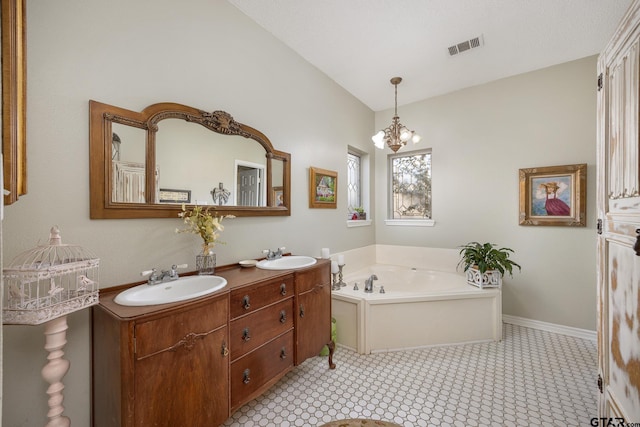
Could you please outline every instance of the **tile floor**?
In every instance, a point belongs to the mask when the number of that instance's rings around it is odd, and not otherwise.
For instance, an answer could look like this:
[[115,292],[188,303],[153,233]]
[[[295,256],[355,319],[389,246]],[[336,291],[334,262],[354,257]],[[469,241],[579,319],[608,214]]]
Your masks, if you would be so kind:
[[504,324],[502,342],[438,347],[419,350],[362,355],[338,346],[334,360],[337,364],[336,370],[328,370],[326,358],[312,358],[298,366],[267,392],[238,410],[223,426],[232,426],[317,426],[333,420],[351,418],[367,418],[391,421],[404,426],[532,426],[547,425],[580,426],[589,425],[589,420],[597,415],[597,351],[596,342],[508,324]]

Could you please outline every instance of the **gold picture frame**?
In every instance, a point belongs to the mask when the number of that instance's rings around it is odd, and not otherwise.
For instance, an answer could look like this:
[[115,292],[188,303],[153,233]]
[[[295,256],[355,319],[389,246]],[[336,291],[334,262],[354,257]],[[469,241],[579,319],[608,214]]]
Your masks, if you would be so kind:
[[537,226],[565,226],[582,227],[586,226],[586,182],[587,164],[567,165],[519,169],[519,224]]
[[274,186],[272,190],[273,193],[272,198],[273,202],[273,206],[280,207],[285,205],[284,200],[284,188],[281,186]]
[[1,32],[2,54],[2,126],[4,181],[4,187],[11,192],[3,197],[6,206],[17,201],[20,196],[27,194],[26,124],[26,21],[25,0],[2,0],[1,14],[2,28]]
[[309,184],[309,208],[337,208],[337,172],[329,170],[314,167],[310,167]]

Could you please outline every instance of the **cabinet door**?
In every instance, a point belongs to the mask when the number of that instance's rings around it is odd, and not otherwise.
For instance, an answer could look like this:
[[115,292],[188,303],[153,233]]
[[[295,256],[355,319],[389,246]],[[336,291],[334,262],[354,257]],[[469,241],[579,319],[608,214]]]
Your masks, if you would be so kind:
[[331,316],[331,291],[329,283],[318,284],[309,291],[303,293],[298,296],[298,307],[296,331],[296,365],[300,364],[309,357],[318,356],[323,346],[330,342]]
[[[614,37],[600,56],[598,65],[600,86],[598,94],[598,151],[597,202],[599,227],[598,250],[598,336],[599,358],[599,416],[603,418],[624,418],[629,424],[640,420],[640,252],[640,148],[639,144],[640,40],[640,2],[635,1],[628,11]],[[620,420],[612,420],[617,426]]]
[[212,426],[222,424],[229,416],[228,359],[228,328],[226,324],[228,298],[222,298],[212,303],[141,323],[136,326],[136,349],[134,383],[135,389],[134,417],[136,426],[142,427],[157,426]]

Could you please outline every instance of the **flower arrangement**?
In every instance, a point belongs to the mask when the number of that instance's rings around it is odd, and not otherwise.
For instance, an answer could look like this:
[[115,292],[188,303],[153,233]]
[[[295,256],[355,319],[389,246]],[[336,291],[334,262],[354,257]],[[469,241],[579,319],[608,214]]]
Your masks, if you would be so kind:
[[225,243],[218,241],[220,234],[224,229],[221,221],[225,218],[233,218],[233,215],[222,216],[212,215],[209,211],[209,207],[204,208],[196,205],[192,210],[188,211],[183,203],[182,210],[178,215],[185,223],[186,227],[182,229],[175,229],[176,233],[191,233],[200,235],[203,241],[202,250],[205,255],[209,254],[216,243]]

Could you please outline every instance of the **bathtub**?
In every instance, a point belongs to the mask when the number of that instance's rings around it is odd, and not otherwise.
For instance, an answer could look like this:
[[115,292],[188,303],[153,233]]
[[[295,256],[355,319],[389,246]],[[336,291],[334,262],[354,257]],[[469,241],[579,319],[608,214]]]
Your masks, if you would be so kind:
[[[376,263],[364,266],[362,257],[352,258],[357,260],[353,269],[349,269],[349,258],[343,270],[345,286],[332,292],[332,315],[336,320],[338,344],[355,350],[364,354],[432,346],[491,341],[500,341],[502,334],[502,319],[501,288],[481,289],[468,284],[464,275],[456,271],[452,256],[443,256],[450,261],[442,265],[413,260],[414,266],[409,266],[412,256],[403,258],[396,253],[395,259],[400,259],[399,265]],[[364,293],[365,279],[374,274],[379,278],[374,281],[374,293]],[[385,293],[379,292],[383,286]],[[356,283],[359,289],[353,290]]]

